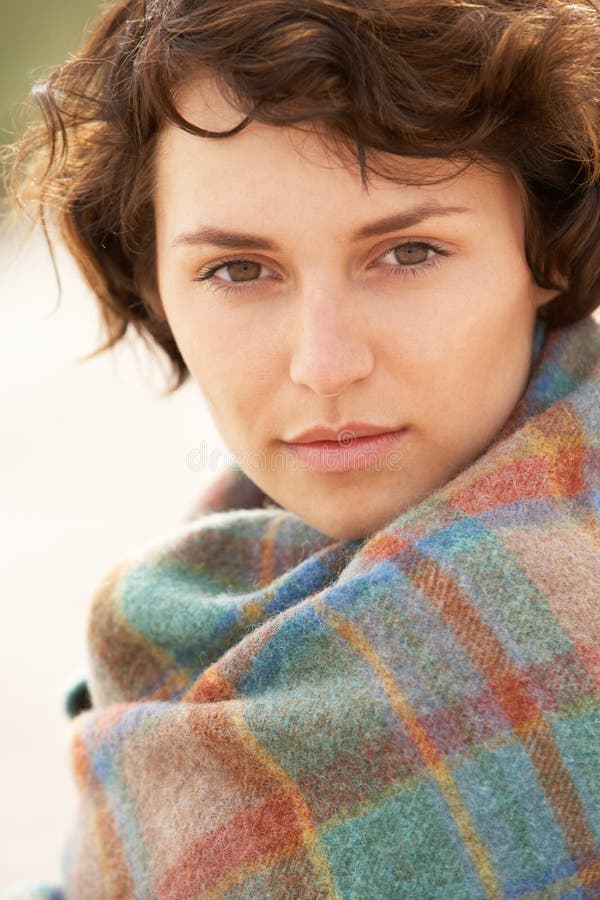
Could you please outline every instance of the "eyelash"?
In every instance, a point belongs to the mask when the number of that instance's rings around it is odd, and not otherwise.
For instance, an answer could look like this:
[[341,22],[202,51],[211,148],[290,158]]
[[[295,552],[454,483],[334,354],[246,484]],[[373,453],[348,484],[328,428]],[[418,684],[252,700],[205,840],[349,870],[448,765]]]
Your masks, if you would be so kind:
[[[402,243],[395,244],[377,258],[380,259],[397,249],[408,246],[421,247],[435,252],[434,256],[425,261],[412,265],[401,265],[391,266],[387,276],[392,277],[416,278],[419,274],[441,265],[441,258],[448,257],[452,254],[441,245],[432,241],[406,241]],[[233,257],[222,259],[208,267],[203,268],[193,280],[207,285],[211,290],[228,293],[246,292],[255,288],[265,278],[259,278],[243,282],[214,282],[210,280],[218,271],[228,265],[247,262],[255,263],[268,268],[264,264],[246,257]]]

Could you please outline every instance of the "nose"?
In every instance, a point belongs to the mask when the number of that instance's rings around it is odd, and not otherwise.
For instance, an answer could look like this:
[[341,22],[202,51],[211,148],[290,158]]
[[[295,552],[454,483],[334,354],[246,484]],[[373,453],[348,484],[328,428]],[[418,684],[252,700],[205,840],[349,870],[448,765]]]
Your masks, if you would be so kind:
[[293,382],[308,387],[320,396],[326,397],[338,395],[355,382],[367,378],[373,369],[374,359],[365,319],[360,317],[359,307],[349,292],[314,287],[305,291],[298,301],[298,317],[294,331],[295,337],[290,364],[290,377]]

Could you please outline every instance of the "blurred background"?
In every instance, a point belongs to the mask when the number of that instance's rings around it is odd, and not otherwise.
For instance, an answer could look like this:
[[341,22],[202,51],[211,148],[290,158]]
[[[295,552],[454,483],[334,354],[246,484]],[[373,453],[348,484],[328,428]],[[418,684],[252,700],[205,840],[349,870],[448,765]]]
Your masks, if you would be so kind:
[[[24,245],[21,231],[6,216],[0,223],[0,598],[3,627],[0,636],[1,731],[0,802],[0,891],[17,880],[60,882],[60,855],[74,818],[74,796],[68,764],[69,722],[62,709],[66,689],[85,671],[85,629],[89,599],[105,572],[124,556],[175,527],[200,491],[228,462],[227,454],[197,389],[190,383],[168,399],[161,396],[167,371],[133,339],[90,363],[76,360],[100,342],[99,324],[92,299],[70,261],[61,253],[57,258],[63,284],[61,302],[47,250],[39,234]],[[0,144],[10,142],[31,84],[78,47],[85,30],[99,9],[93,0],[0,0]],[[212,470],[196,471],[188,466],[188,456],[203,444],[221,460]]]
[[100,6],[97,0],[0,0],[3,27],[0,31],[0,136],[3,142],[9,141],[14,125],[14,119],[34,80],[48,72],[51,67],[61,62],[78,48],[87,25],[97,16]]
[[[94,349],[101,339],[94,303],[69,260],[59,253],[58,261],[63,287],[61,300],[44,241],[37,235],[25,245],[20,231],[6,215],[0,224],[0,512],[0,612],[4,625],[0,635],[1,732],[0,802],[0,890],[15,882],[36,880],[59,884],[61,850],[74,818],[74,796],[68,764],[69,721],[62,710],[65,691],[85,668],[85,628],[89,599],[105,572],[129,552],[174,528],[204,484],[216,476],[216,471],[194,471],[187,463],[188,454],[205,441],[208,450],[220,449],[218,469],[227,465],[226,453],[197,390],[190,384],[166,400],[162,396],[167,370],[134,341],[91,362],[77,363],[77,358]],[[97,13],[97,3],[87,0],[0,0],[0,143],[9,142],[31,84],[78,47],[85,28]]]

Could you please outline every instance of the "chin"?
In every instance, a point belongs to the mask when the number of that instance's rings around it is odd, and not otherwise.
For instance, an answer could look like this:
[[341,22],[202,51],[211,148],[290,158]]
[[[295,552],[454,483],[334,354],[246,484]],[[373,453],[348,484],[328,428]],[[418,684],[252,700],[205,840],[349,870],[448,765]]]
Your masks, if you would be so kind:
[[[332,538],[345,541],[360,540],[386,527],[410,506],[410,498],[406,498],[404,490],[395,494],[388,491],[386,502],[382,503],[382,492],[372,491],[374,495],[370,497],[363,492],[338,496],[323,493],[315,496],[315,502],[310,504],[285,502],[285,499],[278,501],[287,509],[315,529]],[[316,502],[319,495],[321,502]]]
[[337,540],[348,541],[365,538],[369,534],[378,531],[392,520],[393,516],[388,519],[375,521],[357,520],[353,518],[346,521],[340,521],[339,517],[332,516],[331,518],[322,517],[305,516],[298,514],[308,524],[323,533]]

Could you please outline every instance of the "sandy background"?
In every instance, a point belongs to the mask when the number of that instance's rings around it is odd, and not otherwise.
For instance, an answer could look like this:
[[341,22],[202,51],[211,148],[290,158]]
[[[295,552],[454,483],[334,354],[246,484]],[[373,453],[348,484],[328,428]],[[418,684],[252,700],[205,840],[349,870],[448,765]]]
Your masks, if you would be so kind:
[[190,384],[168,399],[160,399],[165,373],[137,343],[81,365],[74,360],[97,346],[99,333],[96,309],[71,264],[60,258],[64,294],[58,308],[56,283],[42,240],[37,240],[19,253],[16,239],[0,239],[0,549],[1,650],[0,659],[2,754],[0,769],[0,889],[17,880],[60,881],[60,852],[73,819],[74,795],[67,763],[69,724],[62,707],[65,690],[85,666],[85,621],[90,596],[104,573],[125,554],[176,524],[200,489],[217,472],[191,470],[185,457],[205,440],[209,450],[221,450],[219,469],[227,464],[226,452],[196,388]]

